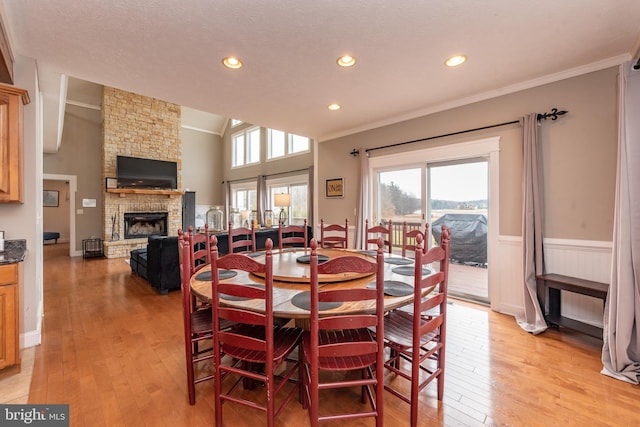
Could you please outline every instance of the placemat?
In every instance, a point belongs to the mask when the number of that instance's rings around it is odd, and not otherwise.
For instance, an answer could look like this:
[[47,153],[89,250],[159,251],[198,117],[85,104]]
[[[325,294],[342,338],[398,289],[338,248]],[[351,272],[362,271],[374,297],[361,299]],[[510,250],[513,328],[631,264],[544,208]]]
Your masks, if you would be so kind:
[[[300,263],[306,264],[310,264],[310,255],[304,255],[297,258],[296,261]],[[325,255],[319,254],[317,255],[318,259],[318,264],[321,264],[328,261],[330,258]]]
[[[252,299],[250,298],[230,295],[219,293],[220,298],[230,301],[242,301]],[[263,289],[264,289],[264,285],[258,284],[247,284],[245,285]]]
[[[414,274],[415,267],[413,266],[402,266],[400,267],[396,267],[392,269],[392,272],[395,273],[402,275],[409,276],[413,276]],[[423,276],[428,275],[432,273],[431,269],[423,266],[422,273]]]
[[[399,281],[385,280],[384,283],[384,291],[385,295],[397,297],[411,295],[414,291],[414,287],[404,282]],[[367,285],[367,288],[371,289],[375,289],[376,285],[376,282],[372,282]]]
[[407,265],[412,264],[415,262],[413,260],[408,258],[389,257],[384,259],[384,262],[389,264],[400,265]]
[[253,258],[258,257],[263,255],[266,253],[263,251],[260,251],[256,252],[249,253],[246,255]]
[[362,254],[368,255],[370,256],[374,256],[374,258],[377,254],[377,251],[371,250],[363,250],[359,252]]
[[[310,310],[310,291],[304,291],[292,296],[291,303],[295,306],[302,309],[306,310]],[[339,307],[344,303],[340,302],[319,302],[319,311],[329,310],[334,309]]]
[[[237,272],[233,270],[219,270],[218,274],[219,276],[219,280],[221,280],[231,278],[236,276]],[[205,271],[207,272],[203,272],[196,275],[195,279],[201,281],[208,281],[212,280],[212,276],[211,271]]]

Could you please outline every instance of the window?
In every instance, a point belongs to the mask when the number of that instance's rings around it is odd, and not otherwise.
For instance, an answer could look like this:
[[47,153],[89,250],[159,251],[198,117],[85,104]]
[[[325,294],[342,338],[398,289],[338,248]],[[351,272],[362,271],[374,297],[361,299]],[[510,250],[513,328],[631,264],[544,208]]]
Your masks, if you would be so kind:
[[260,160],[260,127],[254,127],[232,135],[232,167],[236,167],[259,162]]
[[242,123],[244,123],[240,120],[235,119],[231,119],[231,126],[233,127],[238,125]]
[[309,151],[310,139],[306,137],[288,133],[274,129],[267,129],[267,141],[268,151],[267,155],[268,159],[272,159],[303,152]]
[[[278,221],[281,208],[285,211],[288,224],[302,225],[305,219],[308,219],[308,175],[298,175],[289,177],[275,179],[267,181],[267,185],[269,197],[268,204],[273,211],[274,215],[274,221]],[[275,194],[285,193],[291,195],[290,207],[282,207],[274,205]]]
[[251,211],[257,209],[257,185],[254,181],[249,183],[240,183],[231,185],[231,201],[230,199],[231,208],[237,208],[241,214],[244,222],[244,219],[248,219]]

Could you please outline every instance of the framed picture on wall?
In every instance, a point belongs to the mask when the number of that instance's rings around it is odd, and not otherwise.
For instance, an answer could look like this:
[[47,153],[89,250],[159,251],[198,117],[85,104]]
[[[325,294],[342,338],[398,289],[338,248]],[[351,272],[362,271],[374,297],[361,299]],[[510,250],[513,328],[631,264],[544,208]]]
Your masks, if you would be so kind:
[[46,207],[58,207],[59,205],[59,191],[53,190],[44,190],[43,193],[43,206]]
[[344,196],[343,189],[343,178],[337,178],[333,179],[326,179],[326,198],[340,198]]

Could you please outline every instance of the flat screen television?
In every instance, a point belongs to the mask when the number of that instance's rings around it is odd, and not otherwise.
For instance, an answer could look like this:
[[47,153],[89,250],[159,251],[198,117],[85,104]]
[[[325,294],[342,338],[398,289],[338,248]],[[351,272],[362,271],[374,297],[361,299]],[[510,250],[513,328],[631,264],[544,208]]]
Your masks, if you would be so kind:
[[169,189],[177,189],[177,163],[175,162],[150,159],[124,156],[117,155],[116,174],[119,188]]

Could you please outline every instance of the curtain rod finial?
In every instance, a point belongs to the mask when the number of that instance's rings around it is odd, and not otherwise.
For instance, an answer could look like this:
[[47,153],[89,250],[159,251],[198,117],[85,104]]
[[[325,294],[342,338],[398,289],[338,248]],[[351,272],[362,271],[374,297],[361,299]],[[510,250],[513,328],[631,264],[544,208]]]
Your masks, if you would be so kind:
[[559,111],[558,110],[557,108],[553,108],[550,113],[541,113],[537,115],[537,119],[538,121],[542,120],[546,120],[550,118],[552,119],[550,120],[557,120],[557,118],[566,114],[567,114],[567,111],[563,110]]
[[357,149],[353,149],[350,153],[352,156],[357,157],[359,154],[359,150]]

